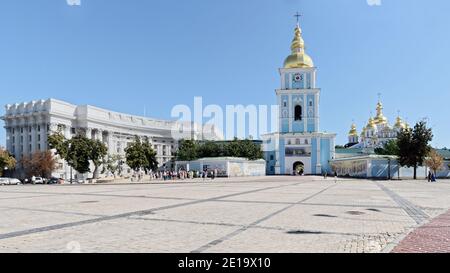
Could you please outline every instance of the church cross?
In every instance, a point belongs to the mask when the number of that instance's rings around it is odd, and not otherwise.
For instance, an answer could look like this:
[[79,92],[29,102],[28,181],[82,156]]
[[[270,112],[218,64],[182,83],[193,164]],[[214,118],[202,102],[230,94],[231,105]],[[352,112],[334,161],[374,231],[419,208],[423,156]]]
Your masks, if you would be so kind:
[[299,21],[300,17],[304,16],[298,12],[293,16],[296,17],[297,23],[298,25],[299,23]]

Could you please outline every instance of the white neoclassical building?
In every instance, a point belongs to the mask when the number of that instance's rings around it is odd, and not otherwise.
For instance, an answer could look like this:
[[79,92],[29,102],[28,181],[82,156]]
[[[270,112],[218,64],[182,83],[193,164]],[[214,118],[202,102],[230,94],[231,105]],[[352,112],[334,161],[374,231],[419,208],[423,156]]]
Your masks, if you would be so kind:
[[[109,155],[116,154],[124,155],[127,144],[133,140],[136,135],[144,139],[148,139],[157,153],[157,158],[160,167],[171,161],[178,146],[177,132],[183,131],[183,137],[189,136],[195,139],[206,139],[217,140],[223,138],[213,128],[201,129],[197,125],[189,126],[175,121],[161,120],[115,112],[88,105],[74,105],[57,99],[48,99],[9,105],[5,105],[5,115],[1,118],[5,121],[6,137],[6,149],[19,161],[24,156],[29,155],[36,151],[44,151],[48,149],[47,137],[54,132],[60,131],[68,139],[77,134],[82,134],[89,138],[100,140],[107,145]],[[60,160],[58,169],[54,175],[68,179],[70,175],[70,168],[66,162]],[[126,166],[124,172],[130,171]],[[73,177],[77,175],[72,171]]]

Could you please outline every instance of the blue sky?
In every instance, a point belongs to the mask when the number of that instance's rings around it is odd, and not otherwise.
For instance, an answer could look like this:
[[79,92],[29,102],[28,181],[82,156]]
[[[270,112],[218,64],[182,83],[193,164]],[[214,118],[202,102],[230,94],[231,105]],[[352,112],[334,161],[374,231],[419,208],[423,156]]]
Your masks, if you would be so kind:
[[[172,107],[177,104],[193,105],[193,96],[202,96],[205,104],[275,104],[274,90],[279,87],[278,69],[289,52],[295,24],[294,14],[297,10],[304,14],[301,23],[308,52],[318,68],[318,83],[321,88],[321,130],[338,133],[337,143],[344,144],[353,119],[359,128],[366,124],[371,111],[375,112],[377,93],[381,92],[386,115],[393,123],[399,109],[411,124],[424,117],[428,117],[435,133],[434,146],[450,146],[449,110],[450,96],[450,37],[448,29],[450,22],[450,0],[381,0],[381,6],[369,6],[366,0],[136,0],[81,0],[81,6],[68,6],[65,0],[4,0],[0,10],[0,105],[51,97],[77,104],[89,104],[131,114],[143,115],[145,107],[149,116],[169,119]],[[0,131],[0,145],[5,143],[4,129]]]

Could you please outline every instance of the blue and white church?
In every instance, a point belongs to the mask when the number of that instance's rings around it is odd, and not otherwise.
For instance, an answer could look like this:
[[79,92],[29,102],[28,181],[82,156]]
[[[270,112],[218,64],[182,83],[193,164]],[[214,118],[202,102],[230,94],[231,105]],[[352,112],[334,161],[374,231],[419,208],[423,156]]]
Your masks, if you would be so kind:
[[276,90],[277,101],[279,108],[278,132],[262,135],[263,145],[266,162],[266,172],[270,175],[296,175],[300,174],[311,175],[317,175],[331,172],[330,162],[335,156],[335,142],[336,134],[321,132],[319,127],[320,123],[319,106],[321,89],[316,86],[317,69],[314,65],[312,58],[306,54],[304,41],[302,37],[302,31],[298,23],[297,25],[291,47],[291,54],[286,58],[283,68],[279,69],[281,80],[281,88]]

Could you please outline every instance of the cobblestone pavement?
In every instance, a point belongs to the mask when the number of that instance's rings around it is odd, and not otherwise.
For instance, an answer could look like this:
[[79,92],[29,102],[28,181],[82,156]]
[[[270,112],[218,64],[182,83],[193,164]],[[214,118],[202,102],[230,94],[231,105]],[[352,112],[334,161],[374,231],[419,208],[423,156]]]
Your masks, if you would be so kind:
[[450,210],[445,213],[435,218],[428,223],[416,229],[409,234],[394,248],[393,252],[396,253],[450,253]]
[[[324,179],[320,177],[257,177],[249,178],[218,179],[214,181],[182,181],[174,183],[75,185],[32,185],[0,187],[0,252],[355,252],[390,252],[406,234],[424,224],[423,229],[430,225],[448,225],[448,214],[435,219],[450,208],[450,182],[432,183],[421,181],[378,181],[339,179],[337,183],[333,179]],[[448,241],[448,231],[442,235]],[[449,252],[449,248],[440,250]]]

